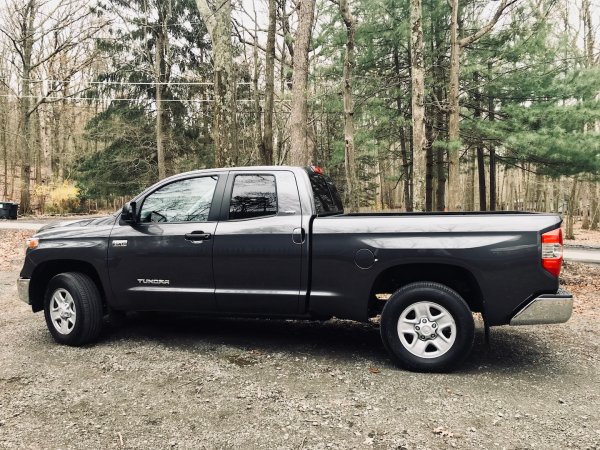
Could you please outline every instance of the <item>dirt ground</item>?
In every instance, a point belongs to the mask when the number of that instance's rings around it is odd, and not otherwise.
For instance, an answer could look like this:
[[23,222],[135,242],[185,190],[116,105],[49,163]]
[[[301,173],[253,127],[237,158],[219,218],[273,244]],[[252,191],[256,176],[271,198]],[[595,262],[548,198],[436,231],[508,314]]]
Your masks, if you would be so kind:
[[449,448],[523,449],[600,448],[600,362],[598,324],[600,313],[600,267],[571,263],[564,270],[564,283],[577,296],[573,318],[566,325],[493,328],[490,348],[484,346],[481,322],[478,326],[474,351],[462,369],[452,374],[418,374],[397,370],[387,357],[375,326],[342,321],[312,322],[208,319],[172,316],[130,317],[124,326],[107,328],[98,344],[81,349],[54,345],[41,314],[34,314],[17,299],[15,284],[23,254],[21,239],[30,232],[1,231],[0,236],[0,312],[0,447],[5,448],[337,448],[426,449]]
[[[582,229],[582,220],[580,219],[575,221],[573,228],[574,234],[575,239],[565,239],[564,243],[567,245],[574,246],[595,247],[600,248],[600,230],[586,230]],[[563,230],[563,236],[565,232],[565,227],[566,223],[564,221],[562,226]]]

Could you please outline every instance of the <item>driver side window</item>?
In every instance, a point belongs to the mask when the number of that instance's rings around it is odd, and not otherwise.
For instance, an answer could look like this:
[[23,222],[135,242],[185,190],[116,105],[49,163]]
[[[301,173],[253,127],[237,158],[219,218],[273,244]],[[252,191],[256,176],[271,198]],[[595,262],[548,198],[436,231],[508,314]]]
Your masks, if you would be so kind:
[[215,175],[181,180],[169,184],[160,188],[149,195],[144,201],[140,213],[140,222],[144,223],[153,222],[208,222],[208,217],[218,177]]

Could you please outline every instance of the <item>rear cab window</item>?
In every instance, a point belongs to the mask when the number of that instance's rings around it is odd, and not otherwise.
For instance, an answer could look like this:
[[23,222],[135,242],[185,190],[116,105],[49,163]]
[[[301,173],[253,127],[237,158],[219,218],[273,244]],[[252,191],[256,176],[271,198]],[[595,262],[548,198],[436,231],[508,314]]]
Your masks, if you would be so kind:
[[309,169],[307,170],[312,190],[317,215],[319,216],[335,214],[343,214],[344,210],[342,201],[336,187],[328,176],[321,173],[314,172]]

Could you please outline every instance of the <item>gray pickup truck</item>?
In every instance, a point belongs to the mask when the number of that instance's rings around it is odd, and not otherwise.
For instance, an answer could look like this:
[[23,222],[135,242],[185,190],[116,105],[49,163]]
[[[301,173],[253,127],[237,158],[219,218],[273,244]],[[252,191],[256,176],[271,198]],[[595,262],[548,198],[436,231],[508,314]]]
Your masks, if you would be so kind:
[[121,211],[110,216],[47,225],[28,241],[26,259],[18,281],[19,296],[36,312],[43,310],[49,331],[58,343],[80,346],[97,340],[106,316],[131,311],[171,311],[223,316],[326,320],[333,317],[363,322],[380,315],[381,338],[392,359],[403,368],[420,371],[448,371],[467,357],[474,340],[473,312],[480,312],[487,326],[567,322],[572,312],[572,296],[558,287],[562,258],[561,218],[557,215],[509,212],[485,213],[393,213],[345,214],[337,189],[321,169],[278,166],[200,170],[172,176],[152,186],[125,205]]

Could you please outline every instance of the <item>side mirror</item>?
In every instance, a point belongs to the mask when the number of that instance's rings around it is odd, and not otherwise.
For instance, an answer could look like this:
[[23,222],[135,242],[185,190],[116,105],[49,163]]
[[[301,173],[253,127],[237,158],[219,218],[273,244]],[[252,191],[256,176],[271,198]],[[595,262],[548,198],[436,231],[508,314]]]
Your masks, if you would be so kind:
[[122,222],[133,224],[137,222],[137,217],[136,202],[132,201],[125,204],[122,209],[121,218]]

